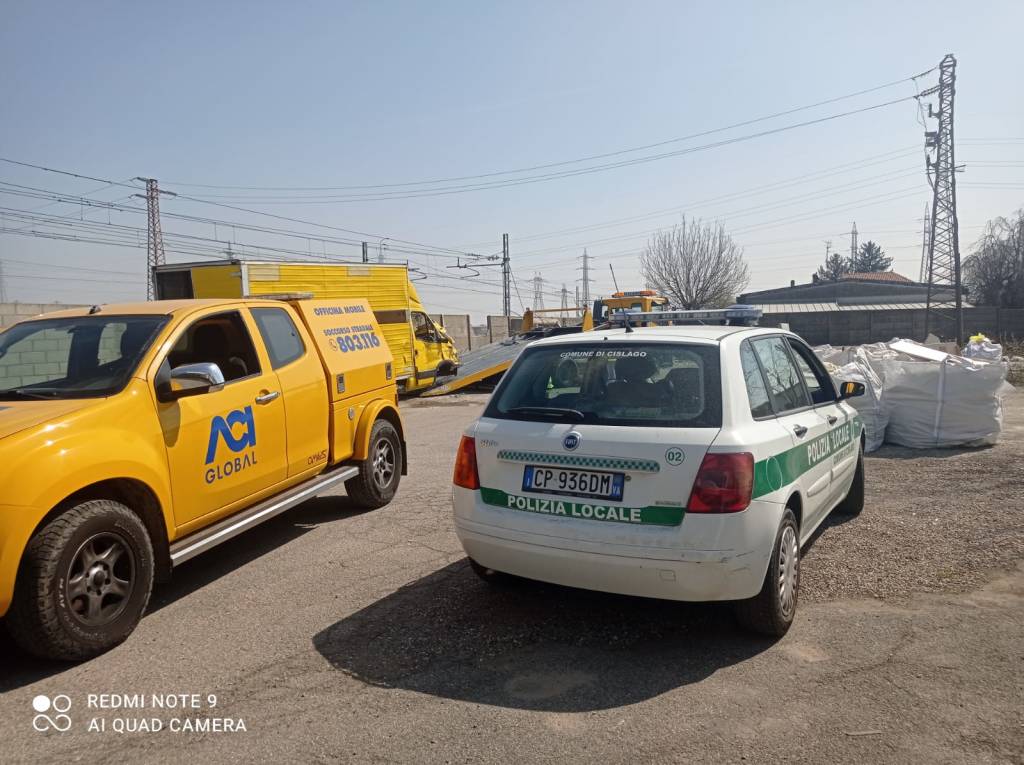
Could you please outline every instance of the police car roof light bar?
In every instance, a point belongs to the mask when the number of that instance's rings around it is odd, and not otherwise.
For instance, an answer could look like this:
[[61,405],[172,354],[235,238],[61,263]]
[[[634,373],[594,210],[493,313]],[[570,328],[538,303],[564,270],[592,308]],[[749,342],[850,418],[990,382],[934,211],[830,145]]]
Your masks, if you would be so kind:
[[613,325],[629,326],[639,324],[672,325],[701,324],[724,324],[734,326],[756,326],[762,314],[762,310],[753,306],[737,304],[724,309],[670,310],[645,312],[625,311],[617,311],[609,315],[609,322]]

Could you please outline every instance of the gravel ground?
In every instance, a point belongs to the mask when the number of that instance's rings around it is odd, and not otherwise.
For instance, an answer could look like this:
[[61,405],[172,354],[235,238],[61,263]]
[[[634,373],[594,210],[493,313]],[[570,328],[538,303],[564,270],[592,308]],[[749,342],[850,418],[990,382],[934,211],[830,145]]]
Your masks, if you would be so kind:
[[866,458],[866,507],[854,523],[844,523],[839,518],[827,520],[824,530],[806,551],[803,561],[801,599],[823,601],[862,596],[885,598],[917,592],[965,591],[986,581],[993,569],[1007,568],[1024,559],[1024,393],[1016,390],[1006,398],[1003,440],[997,445],[989,448],[916,450],[886,445]]
[[[788,636],[775,642],[738,631],[727,606],[674,603],[593,593],[525,581],[506,591],[486,586],[472,574],[451,528],[450,474],[458,432],[479,413],[484,397],[470,395],[405,403],[412,466],[394,503],[379,511],[361,513],[340,496],[318,498],[184,565],[156,594],[136,634],[122,646],[92,661],[73,666],[31,660],[0,636],[0,734],[2,762],[360,762],[401,763],[614,762],[764,762],[1023,763],[1024,591],[1021,459],[1024,454],[1024,395],[1008,398],[1005,439],[993,449],[923,453],[888,448],[867,460],[867,504],[861,517],[825,528],[805,551],[800,610]],[[189,716],[244,719],[245,734],[112,733],[113,720],[170,719],[180,712],[89,709],[87,696],[102,693],[216,693],[219,706]],[[39,694],[66,694],[73,702],[74,728],[66,734],[33,731],[32,699]],[[107,720],[106,732],[87,732],[89,718]]]

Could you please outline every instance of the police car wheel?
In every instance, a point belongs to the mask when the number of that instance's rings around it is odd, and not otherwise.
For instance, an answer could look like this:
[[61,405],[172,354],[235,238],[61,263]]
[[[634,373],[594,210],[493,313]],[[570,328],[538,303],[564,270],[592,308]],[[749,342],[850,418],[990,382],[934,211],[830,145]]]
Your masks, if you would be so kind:
[[401,478],[403,453],[399,435],[394,426],[386,420],[378,419],[373,425],[367,457],[358,464],[359,474],[345,483],[347,494],[357,506],[368,509],[375,509],[388,504],[395,496]]
[[799,532],[793,512],[787,507],[779,528],[761,591],[755,597],[735,603],[735,614],[741,625],[749,630],[774,637],[781,637],[787,632],[795,616],[799,590],[799,569],[800,557]]
[[863,447],[861,447],[852,484],[845,498],[836,506],[836,513],[847,516],[858,516],[864,508],[864,487],[865,480]]
[[492,586],[496,586],[505,587],[512,586],[520,582],[520,578],[513,575],[491,569],[480,564],[471,558],[468,558],[470,566],[475,574],[483,581]]
[[154,554],[148,533],[140,518],[123,504],[107,500],[92,500],[76,505],[53,519],[36,533],[27,546],[18,573],[13,602],[7,621],[10,634],[26,651],[45,658],[75,661],[94,657],[123,642],[135,629],[149,601],[154,577]]

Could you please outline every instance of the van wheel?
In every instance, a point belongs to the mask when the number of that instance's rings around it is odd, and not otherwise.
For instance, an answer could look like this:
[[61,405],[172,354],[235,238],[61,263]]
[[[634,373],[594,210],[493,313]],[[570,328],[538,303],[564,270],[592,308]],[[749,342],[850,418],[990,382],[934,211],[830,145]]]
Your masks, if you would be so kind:
[[359,474],[345,483],[347,493],[357,506],[368,509],[376,509],[388,504],[396,494],[402,471],[402,456],[401,441],[395,428],[388,420],[378,419],[374,424],[371,431],[369,448],[367,457],[358,464]]
[[32,537],[21,560],[12,606],[7,620],[9,633],[22,648],[40,657],[74,661],[92,658],[122,643],[137,626],[149,601],[154,577],[154,554],[148,533],[140,518],[124,505],[110,500],[94,500],[81,503],[50,521]]
[[750,630],[774,637],[781,637],[788,631],[795,615],[799,590],[799,570],[800,556],[798,527],[792,509],[786,508],[779,528],[761,591],[755,597],[735,603],[736,616],[741,625]]
[[853,481],[845,498],[836,506],[835,511],[841,515],[850,516],[858,516],[864,508],[865,486],[864,457],[863,448],[861,448],[859,454]]

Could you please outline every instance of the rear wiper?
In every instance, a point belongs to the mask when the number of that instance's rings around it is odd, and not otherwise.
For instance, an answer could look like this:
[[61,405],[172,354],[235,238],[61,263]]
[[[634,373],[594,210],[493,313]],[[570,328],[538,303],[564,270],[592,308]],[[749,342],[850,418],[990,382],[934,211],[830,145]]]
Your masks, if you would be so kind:
[[523,406],[519,407],[515,407],[509,410],[509,414],[521,414],[547,416],[570,419],[577,421],[581,421],[585,419],[584,413],[578,410],[569,408],[530,406]]
[[0,398],[14,397],[34,399],[52,399],[62,392],[60,389],[37,389],[15,388],[0,392]]

